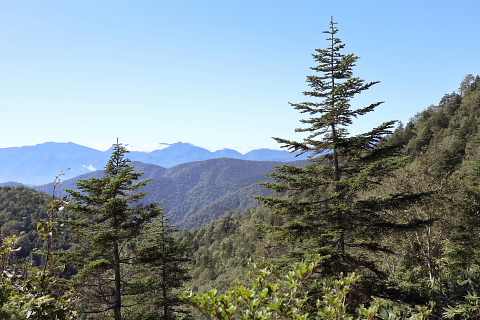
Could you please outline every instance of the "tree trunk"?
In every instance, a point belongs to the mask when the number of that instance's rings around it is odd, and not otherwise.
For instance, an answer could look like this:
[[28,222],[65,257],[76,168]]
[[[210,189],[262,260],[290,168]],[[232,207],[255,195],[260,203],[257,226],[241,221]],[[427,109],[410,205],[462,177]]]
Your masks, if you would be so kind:
[[[343,215],[341,210],[338,210],[336,214],[337,225],[340,229],[339,244],[341,254],[344,255],[345,253],[345,241],[343,221]],[[334,177],[334,181],[340,181],[340,172],[338,156],[336,148],[336,146],[334,146],[333,151],[333,155]],[[332,131],[332,135],[334,143],[335,143],[337,139],[337,135],[336,131],[335,124],[331,124]]]
[[116,320],[120,320],[122,319],[121,314],[121,288],[120,265],[120,258],[118,244],[115,240],[114,245],[114,280],[115,284],[114,303],[113,309],[114,311],[114,319]]

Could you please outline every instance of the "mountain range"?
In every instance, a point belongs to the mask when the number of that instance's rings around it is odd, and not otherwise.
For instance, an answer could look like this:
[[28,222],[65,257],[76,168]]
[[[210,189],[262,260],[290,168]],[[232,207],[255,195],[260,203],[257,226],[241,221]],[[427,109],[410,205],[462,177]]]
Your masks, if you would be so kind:
[[[218,158],[181,164],[170,168],[166,168],[152,164],[148,164],[132,160],[131,164],[137,172],[143,172],[141,179],[152,179],[142,190],[148,192],[144,199],[145,203],[161,202],[172,223],[181,229],[189,229],[205,225],[222,215],[229,212],[242,212],[257,202],[252,195],[268,196],[272,192],[259,185],[258,181],[268,181],[264,174],[274,172],[274,166],[285,163],[278,161],[256,161],[226,158]],[[63,189],[76,189],[76,182],[81,179],[88,179],[92,177],[99,178],[103,176],[103,170],[98,170],[64,181],[55,188],[56,196],[62,196],[66,194]],[[36,190],[48,193],[52,193],[55,184],[50,183],[35,187]],[[288,163],[297,166],[305,166],[309,161],[301,160]]]
[[[11,185],[15,182],[32,186],[42,185],[54,181],[55,177],[62,172],[66,173],[66,178],[71,178],[101,169],[105,166],[111,154],[111,150],[101,151],[70,142],[66,143],[47,142],[42,144],[31,146],[0,148],[0,183]],[[146,152],[132,151],[127,155],[130,160],[157,165],[166,168],[170,168],[183,163],[221,158],[229,158],[245,160],[266,161],[279,161],[284,162],[307,159],[305,155],[297,156],[287,151],[281,150],[263,149],[253,150],[243,155],[236,150],[225,149],[212,152],[206,149],[187,143],[177,142],[163,149]]]

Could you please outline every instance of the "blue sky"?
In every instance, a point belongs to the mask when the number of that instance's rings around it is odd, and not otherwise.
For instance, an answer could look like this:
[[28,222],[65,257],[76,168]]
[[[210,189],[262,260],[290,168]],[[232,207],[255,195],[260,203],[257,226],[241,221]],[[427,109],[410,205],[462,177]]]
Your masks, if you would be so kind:
[[355,75],[369,81],[382,81],[352,101],[353,107],[361,107],[377,101],[386,101],[375,112],[358,119],[351,129],[354,134],[365,131],[385,121],[396,119],[404,122],[430,105],[438,103],[444,94],[457,90],[465,74],[480,74],[480,0],[434,1],[413,0],[395,1],[318,0],[314,1],[209,0],[133,1],[39,1],[2,0],[0,4],[0,148],[36,144],[49,141],[68,142],[99,148],[110,146],[116,139],[140,149],[150,149],[160,143],[188,142],[212,150],[232,148],[242,151],[260,148],[279,148],[273,137],[302,140],[302,135],[294,133],[302,116],[288,104],[312,100],[301,93],[307,89],[306,76],[312,74],[314,49],[327,47],[326,34],[331,16],[338,22],[339,36],[346,45],[344,53],[353,53],[361,57],[354,71]]

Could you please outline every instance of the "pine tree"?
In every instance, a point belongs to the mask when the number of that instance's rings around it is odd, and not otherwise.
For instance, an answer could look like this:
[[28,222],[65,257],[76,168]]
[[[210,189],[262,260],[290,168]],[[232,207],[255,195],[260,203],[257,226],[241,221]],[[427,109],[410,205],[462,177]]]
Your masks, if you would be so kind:
[[163,209],[159,207],[160,203],[154,203],[146,205],[141,202],[146,193],[139,190],[147,184],[148,180],[136,182],[143,174],[134,172],[134,167],[129,165],[130,160],[124,157],[128,150],[118,143],[113,146],[113,153],[106,167],[102,178],[91,178],[87,180],[81,180],[77,183],[78,191],[68,190],[72,201],[66,208],[72,213],[76,214],[78,219],[66,221],[79,241],[80,249],[69,253],[65,253],[65,258],[79,271],[74,278],[79,292],[83,297],[83,311],[88,314],[101,314],[105,318],[112,318],[116,320],[125,319],[121,314],[129,308],[136,306],[135,297],[141,294],[138,289],[138,275],[143,266],[139,254],[145,254],[138,247],[138,242],[151,232],[151,222],[156,221],[163,222]]
[[184,319],[189,319],[189,313],[186,309],[182,308],[185,304],[179,297],[179,289],[183,288],[184,282],[191,280],[186,265],[189,260],[185,256],[189,246],[180,244],[171,236],[176,230],[171,226],[165,223],[169,220],[162,214],[162,218],[158,219],[149,226],[149,231],[141,241],[138,250],[138,256],[134,262],[142,267],[138,271],[138,278],[137,287],[140,294],[135,298],[139,306],[135,312],[135,319],[141,319],[150,320],[159,319],[163,320]]
[[379,236],[388,234],[395,230],[403,230],[420,224],[407,222],[400,223],[388,218],[391,210],[411,204],[420,199],[422,195],[408,194],[393,194],[386,197],[376,196],[375,191],[382,187],[382,181],[404,163],[404,159],[397,157],[398,146],[394,146],[386,142],[396,121],[386,122],[368,132],[351,136],[347,129],[356,118],[371,112],[383,102],[377,102],[360,109],[352,108],[351,99],[379,82],[367,82],[353,75],[353,68],[359,57],[352,54],[343,54],[344,43],[336,36],[338,29],[332,19],[329,30],[324,32],[329,35],[327,49],[317,49],[313,56],[318,65],[311,69],[321,74],[306,77],[311,90],[303,93],[308,97],[321,98],[320,102],[305,102],[291,105],[302,113],[310,114],[310,118],[300,121],[308,127],[296,129],[296,132],[307,132],[309,136],[300,142],[273,138],[290,151],[310,154],[312,164],[302,168],[289,165],[276,166],[276,171],[268,176],[276,182],[263,182],[265,186],[276,191],[284,197],[257,197],[264,203],[274,208],[274,213],[286,215],[292,218],[289,222],[272,230],[281,240],[294,242],[298,250],[292,255],[300,260],[311,254],[320,254],[330,258],[323,260],[323,272],[328,274],[351,271],[358,269],[369,270],[378,275],[382,274],[375,265],[371,254],[378,251],[391,252],[388,247],[382,246]]

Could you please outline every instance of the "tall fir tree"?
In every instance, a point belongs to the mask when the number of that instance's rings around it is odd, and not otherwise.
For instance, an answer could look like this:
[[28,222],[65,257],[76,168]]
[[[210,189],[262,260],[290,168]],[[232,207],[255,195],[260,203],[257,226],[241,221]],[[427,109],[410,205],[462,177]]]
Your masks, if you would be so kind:
[[292,255],[298,259],[302,259],[312,254],[319,254],[329,257],[322,262],[322,271],[327,274],[357,270],[368,270],[379,276],[383,274],[375,265],[372,252],[391,252],[390,248],[383,246],[380,240],[381,236],[389,234],[395,230],[403,230],[421,225],[417,222],[390,219],[392,210],[411,204],[420,199],[422,195],[410,194],[392,194],[385,197],[376,196],[375,190],[382,187],[382,181],[389,176],[393,170],[403,165],[406,160],[395,156],[399,148],[385,142],[396,121],[386,122],[368,132],[351,136],[347,129],[356,118],[371,112],[383,102],[377,102],[360,109],[352,108],[351,99],[379,82],[367,82],[353,75],[353,68],[359,57],[352,54],[342,54],[345,44],[336,36],[338,29],[332,18],[329,30],[324,32],[329,35],[327,49],[317,49],[313,56],[318,65],[311,69],[321,74],[306,77],[312,90],[304,92],[307,97],[320,98],[320,102],[305,102],[291,105],[302,113],[310,114],[310,118],[301,120],[307,127],[296,129],[296,132],[308,132],[308,136],[300,142],[273,138],[290,151],[310,154],[312,163],[304,168],[287,165],[276,166],[276,172],[268,175],[275,182],[262,182],[265,186],[284,196],[258,197],[262,202],[274,208],[274,213],[291,217],[288,223],[271,229],[280,240],[293,242],[297,249]]
[[[134,167],[129,165],[130,160],[125,157],[127,149],[117,142],[114,146],[112,155],[106,167],[102,178],[93,178],[78,181],[76,191],[68,190],[72,201],[66,208],[72,213],[76,214],[78,219],[66,221],[79,242],[80,249],[65,253],[65,257],[78,271],[74,278],[79,293],[82,297],[82,311],[96,319],[101,316],[102,319],[127,319],[126,315],[139,308],[139,297],[144,294],[144,288],[139,283],[138,275],[142,273],[145,264],[141,256],[149,253],[139,249],[139,241],[155,241],[146,239],[153,231],[165,234],[162,230],[152,230],[152,222],[162,223],[165,218],[160,203],[143,204],[142,200],[147,193],[139,190],[150,180],[137,181],[143,173],[134,172]],[[165,250],[173,249],[179,250],[173,245]],[[138,319],[135,315],[127,318]],[[173,254],[180,254],[177,250]]]
[[137,257],[135,263],[141,267],[138,271],[138,284],[139,294],[136,300],[139,306],[136,311],[136,319],[143,320],[161,320],[190,319],[190,312],[184,308],[185,303],[179,298],[179,292],[183,287],[185,282],[191,279],[188,273],[187,264],[189,260],[186,256],[189,246],[184,244],[177,243],[172,234],[176,231],[173,226],[167,224],[168,220],[164,215],[162,219],[158,219],[150,225],[149,231],[141,240],[139,244]]

